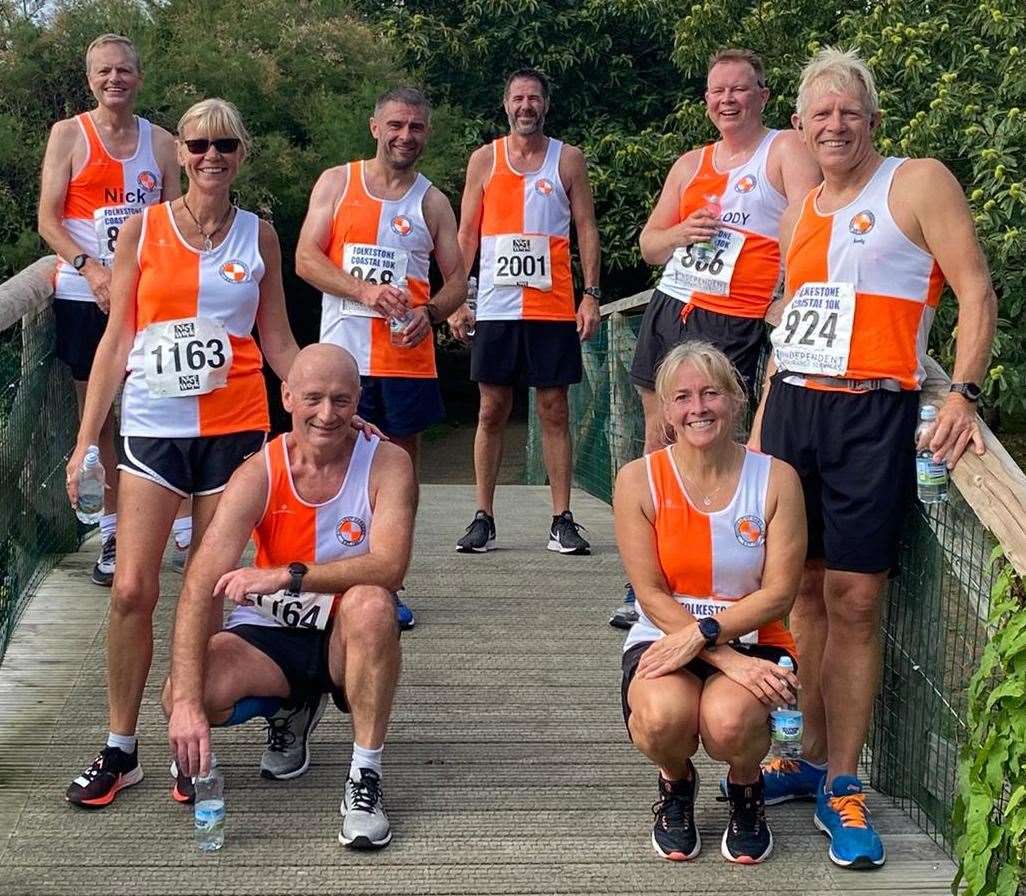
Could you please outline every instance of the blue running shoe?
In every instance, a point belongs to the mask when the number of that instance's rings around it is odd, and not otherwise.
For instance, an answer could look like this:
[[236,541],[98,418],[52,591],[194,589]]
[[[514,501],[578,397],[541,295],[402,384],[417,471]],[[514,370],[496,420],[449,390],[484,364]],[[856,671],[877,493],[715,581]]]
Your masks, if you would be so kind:
[[398,594],[394,594],[396,609],[396,618],[400,630],[405,631],[414,628],[416,623],[413,611],[399,598]]
[[[826,770],[803,759],[796,760],[773,757],[762,765],[765,805],[773,805],[792,800],[815,800]],[[723,797],[728,797],[726,778],[720,778],[720,790]]]
[[840,775],[833,779],[831,791],[827,791],[824,786],[817,792],[817,804],[814,819],[815,826],[830,837],[829,857],[837,866],[853,869],[872,869],[883,865],[885,861],[885,851],[879,836],[873,827],[861,783],[856,776]]

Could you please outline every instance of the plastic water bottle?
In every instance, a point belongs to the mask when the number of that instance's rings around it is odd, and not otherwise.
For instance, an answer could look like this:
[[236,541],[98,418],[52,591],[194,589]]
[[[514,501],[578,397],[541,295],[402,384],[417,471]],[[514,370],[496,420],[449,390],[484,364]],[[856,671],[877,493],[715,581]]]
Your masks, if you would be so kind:
[[76,515],[81,522],[92,525],[99,522],[103,514],[104,507],[105,469],[100,459],[98,446],[88,446],[78,477],[78,499],[76,507]]
[[[389,319],[389,327],[391,335],[391,342],[395,345],[401,345],[405,331],[413,318],[412,310],[407,309],[401,316],[397,317],[393,315]],[[393,281],[395,287],[402,292],[406,292],[407,288],[407,281],[405,276],[402,276]]]
[[[697,260],[706,261],[711,260],[715,253],[715,246],[711,239],[692,244],[692,253]],[[722,209],[719,196],[715,194],[708,194],[704,197],[706,202],[704,209],[707,213],[718,218],[721,215]]]
[[218,766],[212,766],[207,776],[203,776],[195,778],[195,798],[194,811],[196,844],[204,853],[221,849],[224,843],[225,802],[224,797],[224,774]]
[[468,336],[474,336],[476,331],[476,315],[477,307],[478,285],[477,277],[468,277],[468,293],[466,303],[467,307],[474,316],[475,320],[473,324],[466,331]]
[[[773,756],[786,759],[796,759],[801,757],[801,743],[803,731],[803,715],[794,702],[777,708],[771,712],[771,752]],[[796,669],[790,656],[784,655],[778,662],[779,667],[793,673]]]
[[949,473],[945,462],[934,462],[932,452],[927,448],[919,449],[919,444],[928,444],[937,425],[937,407],[930,405],[923,405],[920,409],[920,422],[917,428],[915,438],[917,448],[916,459],[916,474],[918,498],[924,504],[940,503],[946,500],[948,493]]

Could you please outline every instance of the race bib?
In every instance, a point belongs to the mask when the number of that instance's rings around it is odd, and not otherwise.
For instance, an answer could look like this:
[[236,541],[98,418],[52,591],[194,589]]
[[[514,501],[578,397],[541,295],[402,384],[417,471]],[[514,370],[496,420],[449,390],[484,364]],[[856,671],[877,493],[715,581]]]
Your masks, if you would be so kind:
[[721,228],[711,240],[711,249],[693,244],[674,250],[672,271],[676,283],[681,287],[692,291],[724,296],[729,295],[731,282],[736,264],[746,239],[745,234],[726,228]]
[[[406,277],[408,255],[405,250],[390,247],[368,244],[345,243],[343,250],[342,269],[355,278],[375,284],[387,284]],[[383,317],[377,311],[352,298],[340,297],[342,314],[363,317]]]
[[302,628],[320,630],[325,630],[331,620],[331,613],[335,600],[335,595],[308,592],[294,593],[283,590],[269,595],[251,595],[252,609],[286,627],[296,629]]
[[781,322],[771,334],[777,365],[781,370],[830,376],[843,376],[847,369],[856,303],[855,287],[853,283],[836,282],[832,283],[805,283],[794,295],[784,309]]
[[494,286],[531,288],[543,291],[551,291],[552,285],[551,264],[549,238],[544,235],[533,235],[516,234],[495,237],[495,263]]
[[97,240],[97,260],[109,268],[113,263],[114,253],[116,244],[121,228],[126,220],[132,216],[141,212],[143,207],[122,205],[97,208],[93,214],[95,235]]
[[[718,613],[731,607],[736,602],[712,597],[702,598],[697,598],[685,595],[675,595],[675,599],[692,615],[697,619],[712,617]],[[758,644],[758,631],[754,631],[737,638],[741,643]]]
[[152,323],[145,329],[143,338],[144,374],[150,396],[157,398],[180,397],[201,395],[226,386],[233,356],[230,340],[223,324],[219,321],[207,318],[197,317]]

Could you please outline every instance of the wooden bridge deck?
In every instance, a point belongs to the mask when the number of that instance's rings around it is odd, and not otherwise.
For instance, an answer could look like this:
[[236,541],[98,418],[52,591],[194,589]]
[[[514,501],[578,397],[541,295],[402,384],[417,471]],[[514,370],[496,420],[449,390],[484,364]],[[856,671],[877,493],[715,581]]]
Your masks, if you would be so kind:
[[770,896],[857,893],[943,894],[955,870],[943,853],[882,795],[869,800],[890,855],[886,867],[871,873],[847,872],[828,863],[824,837],[814,830],[809,803],[770,807],[777,849],[771,860],[757,868],[730,866],[716,849],[728,812],[714,796],[720,769],[704,759],[697,818],[706,848],[696,861],[683,866],[658,860],[648,844],[656,774],[626,740],[619,711],[619,635],[605,621],[622,591],[622,576],[607,506],[583,494],[575,495],[575,514],[589,528],[593,557],[562,557],[543,550],[548,517],[548,489],[522,486],[500,488],[497,513],[501,550],[485,556],[457,556],[452,545],[474,510],[472,487],[424,486],[408,596],[419,626],[403,638],[404,672],[385,755],[385,793],[396,839],[379,854],[353,854],[337,844],[338,804],[350,749],[349,723],[331,709],[315,734],[313,766],[303,778],[287,783],[264,781],[256,773],[263,736],[256,723],[216,734],[217,750],[228,776],[227,844],[219,854],[203,855],[193,846],[191,814],[168,799],[166,730],[156,699],[167,666],[169,630],[179,578],[166,571],[156,623],[156,651],[139,730],[146,779],[101,813],[78,812],[62,799],[66,784],[94,754],[105,738],[104,625],[109,593],[87,582],[96,547],[68,557],[46,580],[24,615],[0,670],[0,894],[377,894],[727,893],[754,891]]

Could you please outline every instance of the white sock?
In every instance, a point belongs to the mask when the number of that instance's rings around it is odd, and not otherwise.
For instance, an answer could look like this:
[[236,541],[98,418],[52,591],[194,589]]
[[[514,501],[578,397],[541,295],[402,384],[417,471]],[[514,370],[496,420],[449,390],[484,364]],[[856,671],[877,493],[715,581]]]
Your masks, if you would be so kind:
[[106,542],[109,538],[115,534],[116,530],[117,513],[103,515],[100,520],[99,525],[102,542]]
[[380,776],[382,772],[382,766],[381,762],[383,751],[383,746],[376,749],[368,749],[361,747],[354,740],[352,757],[349,775],[353,780],[357,780],[358,775],[362,778],[361,770],[372,770]]
[[120,735],[113,732],[109,732],[107,740],[107,746],[116,747],[126,754],[130,754],[135,751],[137,744],[137,735]]
[[180,550],[184,550],[190,546],[192,534],[192,515],[184,517],[176,518],[173,522],[172,531],[176,545]]

